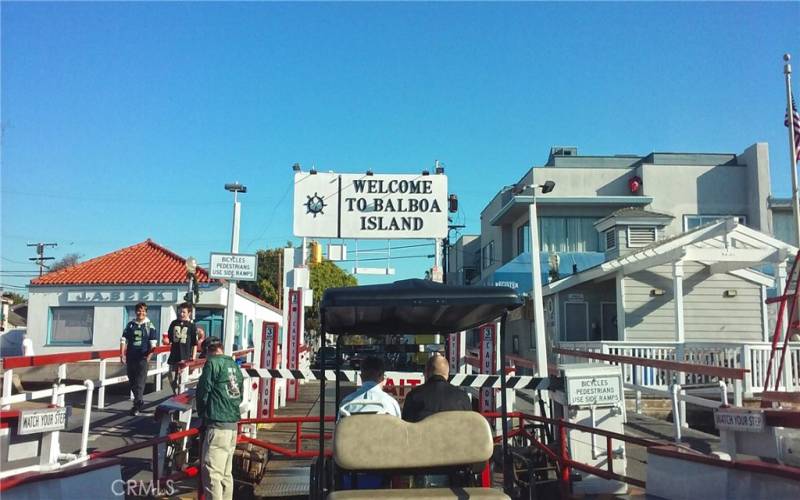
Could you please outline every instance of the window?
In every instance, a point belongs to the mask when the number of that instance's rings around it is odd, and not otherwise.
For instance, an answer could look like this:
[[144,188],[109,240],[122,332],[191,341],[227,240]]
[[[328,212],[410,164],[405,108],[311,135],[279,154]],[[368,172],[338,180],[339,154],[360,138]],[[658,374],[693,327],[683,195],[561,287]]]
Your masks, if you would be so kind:
[[93,339],[93,325],[94,307],[52,307],[50,310],[50,321],[48,337],[48,345],[92,345]]
[[644,247],[656,241],[656,230],[655,226],[628,226],[627,231],[628,247]]
[[[161,320],[161,306],[154,306],[152,307],[148,307],[147,316],[150,320],[160,337],[162,332],[160,332],[161,326],[160,320]],[[124,325],[127,325],[128,322],[135,319],[135,306],[125,306]]]
[[784,242],[792,245],[796,244],[796,232],[797,232],[793,217],[791,212],[786,213],[780,212],[773,212],[773,233],[776,238]]
[[608,250],[614,249],[616,246],[616,230],[617,229],[613,228],[608,230],[604,233],[605,239],[605,249]]
[[254,324],[252,320],[249,320],[248,323],[247,333],[248,343],[247,348],[253,348],[255,347],[254,340]]
[[482,269],[486,269],[490,267],[495,262],[494,249],[494,242],[492,241],[482,249]]
[[530,250],[530,240],[529,225],[527,223],[517,228],[517,255],[519,255]]
[[233,343],[234,345],[234,349],[241,349],[243,344],[242,345],[242,340],[244,325],[244,317],[242,313],[236,311],[235,316],[235,334]]
[[738,223],[745,225],[746,223],[746,216],[740,215],[684,215],[684,230],[687,231],[694,229],[703,225],[719,221],[730,217],[734,217]]
[[573,252],[594,252],[599,251],[599,235],[593,224],[598,219],[591,217],[539,217],[539,234],[541,251],[548,253]]

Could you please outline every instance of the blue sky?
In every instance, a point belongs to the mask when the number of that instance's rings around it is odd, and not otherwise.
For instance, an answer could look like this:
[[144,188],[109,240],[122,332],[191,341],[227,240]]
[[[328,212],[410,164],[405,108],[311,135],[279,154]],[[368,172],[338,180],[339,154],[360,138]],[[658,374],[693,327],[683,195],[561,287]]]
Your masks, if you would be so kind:
[[[231,196],[221,186],[236,179],[250,188],[243,200],[241,251],[278,246],[291,239],[292,163],[344,172],[413,173],[432,166],[435,159],[445,162],[452,192],[458,193],[462,205],[455,222],[467,224],[466,232],[478,232],[480,210],[501,186],[517,180],[531,165],[544,163],[551,145],[577,145],[583,154],[646,154],[652,151],[740,152],[755,141],[769,142],[773,193],[788,196],[789,179],[782,54],[791,51],[800,62],[800,3],[537,3],[289,4],[267,3],[2,3],[2,231],[2,285],[22,286],[30,278],[14,274],[33,270],[26,242],[53,241],[60,245],[49,254],[58,257],[75,251],[89,258],[150,238],[185,256],[194,255],[206,263],[209,251],[225,251],[230,243]],[[421,277],[431,259],[395,260],[399,277]],[[396,252],[400,256],[433,254],[433,245]],[[387,246],[385,241],[360,244],[360,248]]]

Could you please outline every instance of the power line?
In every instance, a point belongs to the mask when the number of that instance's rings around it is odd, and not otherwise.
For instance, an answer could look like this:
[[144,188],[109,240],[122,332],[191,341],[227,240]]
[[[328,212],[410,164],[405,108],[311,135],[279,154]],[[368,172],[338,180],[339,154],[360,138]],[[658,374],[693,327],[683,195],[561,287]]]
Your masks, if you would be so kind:
[[12,263],[19,264],[27,265],[28,263],[29,262],[25,262],[13,260],[5,257],[0,257],[3,260],[7,261]]
[[253,243],[261,239],[268,230],[274,220],[275,213],[277,212],[278,207],[282,204],[289,192],[292,188],[294,184],[293,180],[287,187],[287,188],[282,196],[275,205],[272,210],[272,213],[270,219],[265,226],[263,231],[257,237],[253,239],[245,246],[245,250],[249,249]]
[[[336,263],[341,262],[355,262],[378,261],[385,261],[388,259],[385,257],[375,257],[377,258],[353,259],[347,259],[336,261]],[[390,260],[413,258],[433,258],[434,256],[432,253],[427,255],[422,255],[400,256],[392,256]]]

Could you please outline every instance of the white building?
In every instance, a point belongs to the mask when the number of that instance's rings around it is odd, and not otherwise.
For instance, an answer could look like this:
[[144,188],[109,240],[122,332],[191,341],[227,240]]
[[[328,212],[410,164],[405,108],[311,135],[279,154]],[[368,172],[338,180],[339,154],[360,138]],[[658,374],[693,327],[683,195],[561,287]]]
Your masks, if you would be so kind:
[[[144,242],[86,261],[75,266],[34,279],[29,285],[28,334],[37,355],[61,352],[110,349],[118,348],[120,336],[125,325],[134,315],[134,305],[140,302],[148,303],[148,316],[162,335],[177,316],[176,306],[183,302],[188,288],[185,259],[148,239]],[[283,324],[283,316],[280,310],[256,297],[238,289],[234,306],[236,326],[234,343],[242,348],[254,347],[256,351],[255,359],[259,359],[263,325],[269,322]],[[222,338],[224,334],[223,322],[227,300],[227,283],[209,278],[207,271],[198,267],[197,274],[200,291],[195,313],[197,323],[205,328],[207,334]]]

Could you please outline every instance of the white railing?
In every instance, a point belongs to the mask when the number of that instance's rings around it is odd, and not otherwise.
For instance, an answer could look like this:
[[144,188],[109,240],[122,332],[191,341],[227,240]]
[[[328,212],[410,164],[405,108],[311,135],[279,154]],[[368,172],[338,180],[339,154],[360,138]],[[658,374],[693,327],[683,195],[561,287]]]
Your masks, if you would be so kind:
[[[767,342],[734,343],[686,342],[683,346],[683,361],[700,364],[733,368],[743,368],[749,370],[744,381],[744,394],[748,397],[764,391],[764,385],[771,348],[771,344]],[[645,342],[591,341],[589,342],[559,342],[558,346],[563,348],[615,355],[620,355],[659,360],[681,361],[679,345],[674,342]],[[655,389],[667,390],[671,382],[668,371],[646,367],[623,365],[623,375],[625,384],[638,385]],[[800,343],[790,343],[785,362],[779,391],[791,391],[800,387]],[[686,384],[713,384],[717,379],[701,374],[686,374]],[[779,363],[779,352],[773,360],[773,365],[769,389],[773,391]],[[735,381],[725,379],[728,388],[735,388]],[[586,359],[570,359],[569,362],[586,362]]]
[[[127,375],[107,377],[107,364],[110,358],[96,361],[82,361],[71,363],[62,363],[57,365],[57,383],[59,399],[59,404],[63,406],[65,394],[86,390],[84,385],[66,385],[59,383],[67,378],[67,366],[72,365],[77,368],[82,368],[88,365],[98,364],[98,380],[92,380],[93,385],[98,391],[96,407],[102,410],[105,406],[105,390],[108,386],[128,382]],[[33,401],[51,397],[57,389],[51,388],[21,393],[12,395],[12,387],[13,369],[4,370],[2,397],[0,397],[0,408],[7,409],[12,405],[26,401]],[[169,368],[166,362],[169,353],[156,353],[154,367],[148,368],[147,377],[155,377],[155,389],[158,393],[161,389],[161,375],[167,372]]]

